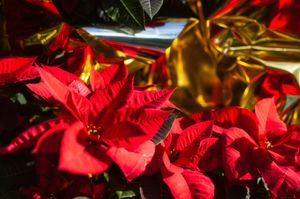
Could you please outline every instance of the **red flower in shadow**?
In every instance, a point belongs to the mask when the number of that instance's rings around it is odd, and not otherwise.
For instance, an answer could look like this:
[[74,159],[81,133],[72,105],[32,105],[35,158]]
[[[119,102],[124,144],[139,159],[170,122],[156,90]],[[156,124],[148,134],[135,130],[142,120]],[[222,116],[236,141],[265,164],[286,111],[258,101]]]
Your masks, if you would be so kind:
[[[146,166],[150,161],[154,153],[155,144],[150,140],[156,133],[170,113],[170,112],[158,109],[167,101],[173,90],[153,91],[139,91],[134,89],[133,84],[133,78],[127,76],[127,69],[123,64],[110,66],[99,72],[91,70],[90,88],[76,76],[55,67],[46,67],[37,69],[42,81],[36,84],[29,84],[28,87],[40,96],[50,102],[55,102],[62,108],[62,112],[57,119],[47,121],[22,133],[7,146],[0,149],[0,153],[6,153],[21,149],[30,145],[38,139],[34,152],[41,153],[55,145],[57,149],[53,149],[55,153],[59,153],[59,169],[78,174],[97,174],[105,171],[111,162],[115,162],[121,169],[129,181],[137,176],[144,171]],[[46,142],[53,134],[57,135],[45,149],[40,147],[42,142]],[[58,130],[64,131],[57,134]]]

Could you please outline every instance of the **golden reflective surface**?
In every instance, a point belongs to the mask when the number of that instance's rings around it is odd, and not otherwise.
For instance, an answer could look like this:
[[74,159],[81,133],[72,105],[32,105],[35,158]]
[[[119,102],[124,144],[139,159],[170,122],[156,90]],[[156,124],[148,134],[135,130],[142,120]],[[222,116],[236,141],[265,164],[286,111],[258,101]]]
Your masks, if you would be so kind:
[[[85,53],[80,76],[85,82],[89,82],[89,72],[92,67],[100,70],[113,63],[124,61],[130,72],[136,74],[136,85],[154,84],[158,87],[177,87],[171,100],[186,113],[219,107],[236,105],[253,109],[254,105],[259,97],[257,91],[266,77],[268,69],[284,72],[292,74],[298,83],[300,83],[300,35],[295,35],[288,32],[281,32],[269,29],[268,25],[272,22],[269,16],[271,7],[267,3],[257,6],[251,1],[236,1],[228,0],[217,9],[205,17],[204,9],[201,0],[191,0],[186,1],[198,18],[190,18],[186,26],[165,51],[165,55],[161,57],[149,56],[143,53],[129,54],[113,48],[80,28],[72,29],[72,34],[76,33],[77,38],[69,41],[70,46],[77,39],[79,43],[88,44],[90,48]],[[282,95],[277,105],[282,117],[289,123],[300,123],[299,117],[300,101],[297,97],[291,104],[288,96]],[[62,23],[49,29],[40,31],[23,40],[23,46],[38,45],[46,45],[54,39],[62,28]],[[100,54],[104,59],[97,58]]]
[[[300,70],[300,43],[299,36],[280,32],[268,29],[264,24],[259,22],[253,18],[237,15],[238,11],[242,14],[242,9],[239,4],[231,10],[224,11],[224,16],[221,12],[208,19],[204,19],[202,11],[202,6],[200,1],[190,1],[193,11],[197,13],[198,19],[190,19],[189,23],[178,37],[174,41],[170,47],[166,52],[166,61],[170,76],[171,82],[171,86],[178,87],[173,98],[174,102],[188,112],[192,112],[204,109],[224,106],[237,105],[253,109],[255,102],[255,93],[257,88],[265,77],[267,68],[293,74],[297,81],[300,82],[299,72]],[[290,110],[284,112],[284,117],[287,122],[292,123],[300,123],[298,115],[300,103],[296,102]],[[248,16],[255,16],[258,20],[264,17],[259,17],[262,10],[255,10]],[[277,102],[280,110],[287,99],[284,95],[280,103]]]
[[[240,2],[230,10],[220,10],[209,18],[205,19],[202,9],[201,1],[190,1],[191,8],[197,13],[198,19],[194,18],[189,19],[188,23],[184,29],[180,34],[165,51],[165,62],[166,74],[167,81],[163,84],[159,84],[165,87],[175,87],[177,88],[171,100],[184,111],[187,113],[213,108],[236,105],[253,109],[256,102],[256,91],[266,76],[266,72],[267,68],[292,73],[299,83],[300,81],[300,40],[298,36],[268,29],[263,23],[257,22],[265,17],[259,14],[266,14],[263,12],[267,7],[255,10],[247,16],[240,16],[235,13],[241,12]],[[146,83],[150,84],[159,83],[159,76],[153,73],[153,67],[150,65],[154,60],[141,57],[129,57],[125,55],[122,57],[127,65],[132,71],[136,71],[137,83],[142,85]],[[283,106],[288,107],[285,95],[278,103],[278,107],[282,112],[282,117],[289,123],[300,123],[299,118],[299,110],[300,102],[295,102],[288,111],[284,111]]]

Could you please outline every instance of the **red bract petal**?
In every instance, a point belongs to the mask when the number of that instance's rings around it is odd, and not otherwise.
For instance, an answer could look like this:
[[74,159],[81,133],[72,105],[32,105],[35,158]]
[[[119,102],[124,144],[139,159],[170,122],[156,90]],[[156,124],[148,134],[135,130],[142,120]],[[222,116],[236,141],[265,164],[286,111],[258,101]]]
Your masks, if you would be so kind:
[[162,107],[165,108],[170,108],[180,110],[178,107],[169,100],[167,100],[163,103]]
[[72,82],[75,80],[80,80],[77,76],[64,70],[59,68],[60,67],[48,66],[43,66],[43,69],[52,75],[61,82],[65,85],[67,86]]
[[172,134],[180,134],[182,133],[184,129],[188,128],[190,126],[194,125],[195,123],[193,120],[187,117],[179,117],[181,118],[177,118],[174,122],[172,126],[171,133]]
[[211,136],[212,132],[212,122],[210,121],[206,121],[208,122],[201,122],[191,126],[185,129],[180,135],[177,141],[177,144],[175,148],[177,150],[183,150],[187,148],[188,147],[195,148],[195,150],[197,150],[200,142],[203,139]]
[[124,148],[116,147],[110,147],[106,154],[120,167],[127,179],[129,181],[133,180],[136,177],[145,171],[146,167],[150,162],[154,154],[155,149],[155,145],[152,141],[147,141],[147,142],[140,144],[138,148],[133,151],[129,151]]
[[186,181],[186,180],[180,172],[171,173],[169,172],[163,167],[162,170],[163,179],[164,181],[168,186],[172,194],[175,199],[192,199],[192,195],[190,191],[189,187]]
[[174,150],[179,151],[179,156],[177,160],[176,160],[174,164],[187,168],[196,168],[200,157],[199,154],[199,147],[201,143],[202,140],[211,136],[212,132],[212,123],[213,122],[210,121],[206,122],[201,122],[191,126],[184,130],[182,134],[181,133],[177,141],[177,145],[176,145]]
[[[46,153],[44,152],[49,153],[49,151],[53,150],[57,150],[56,153],[58,153],[59,151],[60,145],[55,148],[57,148],[59,149],[54,149],[55,147],[53,145],[61,142],[62,133],[64,132],[61,132],[69,127],[69,124],[64,121],[64,119],[60,119],[63,121],[59,124],[54,126],[43,133],[38,139],[33,150],[32,149],[32,153],[41,153],[39,152]],[[53,139],[56,141],[49,141],[49,137],[55,137],[55,136],[51,135],[55,133],[56,134],[60,134],[59,140],[55,140],[55,138]],[[51,145],[50,145],[46,143],[51,143]],[[51,153],[55,153],[56,152],[53,152]],[[44,148],[41,148],[42,147]]]
[[87,86],[86,86],[84,82],[77,80],[75,80],[71,82],[68,87],[69,87],[71,91],[79,94],[85,97],[89,95],[91,92]]
[[202,140],[199,147],[198,152],[199,159],[198,166],[200,170],[205,171],[213,171],[221,167],[222,165],[222,161],[221,140],[218,138],[207,138],[203,140]]
[[214,185],[210,178],[198,171],[196,171],[185,169],[182,173],[182,174],[186,181],[189,187],[190,193],[191,191],[192,198],[201,198],[210,199],[214,197]]
[[9,57],[5,58],[1,58],[0,61],[0,85],[3,85],[17,82],[22,81],[33,79],[37,77],[38,77],[38,73],[33,65],[35,58],[36,57]]
[[109,84],[115,83],[115,82],[123,80],[127,78],[128,74],[127,68],[124,63],[119,63],[121,64],[115,64],[108,67],[99,72],[94,70],[95,69],[91,70],[90,78],[90,82],[92,90],[94,91],[98,89],[102,89],[106,88]]
[[65,104],[66,100],[66,96],[68,95],[69,91],[68,86],[63,83],[53,76],[52,74],[41,68],[38,68],[38,71],[40,75],[42,80],[45,84],[46,85],[48,90],[53,96],[55,98],[62,103]]
[[142,91],[134,90],[132,94],[129,101],[128,100],[127,106],[133,108],[141,108],[139,107],[148,108],[160,108],[163,104],[167,102],[167,101],[173,93],[174,89],[170,90],[155,91]]
[[144,171],[143,175],[151,175],[159,171],[163,165],[163,160],[162,158],[164,153],[165,153],[164,149],[161,145],[157,145],[155,149],[155,152],[153,157],[151,161],[147,166],[145,172]]
[[94,116],[92,113],[92,105],[89,100],[77,93],[73,92],[69,92],[66,98],[66,107],[75,117],[76,118],[83,122],[86,126],[90,124],[90,123],[94,121]]
[[26,0],[27,2],[32,3],[38,5],[42,7],[46,10],[55,15],[60,17],[60,15],[58,11],[53,3],[49,1],[39,0]]
[[[177,143],[177,140],[180,135],[182,132],[184,128],[184,127],[181,126],[181,122],[183,118],[176,118],[172,125],[172,126],[169,133],[165,139],[163,141],[164,147],[169,150],[170,148],[170,150],[174,149]],[[191,125],[195,123],[193,122],[192,122]]]
[[88,174],[98,174],[106,170],[112,161],[105,155],[105,151],[101,147],[97,147],[89,144],[89,140],[87,134],[83,130],[83,126],[81,122],[75,123],[66,130],[63,136],[62,140],[59,160],[59,164],[58,168],[72,173],[87,175]]
[[151,139],[152,135],[152,134],[147,135],[137,124],[127,123],[129,122],[122,122],[124,123],[113,124],[105,130],[105,131],[102,137],[106,141],[112,145],[125,148],[128,149],[134,149],[144,142]]
[[43,82],[39,82],[39,83],[32,84],[28,84],[26,85],[28,88],[39,96],[46,100],[47,101],[52,101],[54,100],[52,96],[51,92],[48,91],[47,85]]
[[287,167],[293,170],[297,171],[300,165],[300,155],[296,156],[292,156],[288,154],[288,153],[283,150],[286,148],[282,148],[284,149],[280,151],[279,152],[277,148],[275,152],[273,150],[269,150],[268,152],[270,157],[278,166]]
[[32,127],[21,133],[6,146],[0,148],[0,154],[12,153],[13,152],[27,148],[33,146],[37,140],[45,131],[49,129],[58,127],[63,124],[63,120],[59,118],[57,119],[49,120],[47,121]]
[[166,171],[168,171],[170,173],[178,173],[176,172],[180,173],[183,172],[183,168],[177,166],[171,163],[169,158],[166,152],[163,155],[163,161]]
[[259,148],[253,151],[253,152],[255,163],[256,164],[259,171],[264,180],[273,196],[277,198],[280,198],[284,196],[289,196],[295,198],[298,193],[297,194],[297,189],[299,189],[300,181],[300,175],[299,171],[298,173],[294,171],[287,167],[281,167],[279,166],[269,158],[268,154],[266,150],[261,148]]
[[[130,79],[119,81],[118,82],[108,85],[107,87],[102,90],[96,90],[92,96],[91,96],[90,100],[94,107],[95,112],[99,113],[100,112],[108,105],[114,100],[113,108],[119,108],[125,104],[127,100],[130,96],[132,92],[133,86],[133,78],[128,78]],[[99,115],[100,118],[103,115]],[[112,107],[109,108],[112,109]]]
[[[122,146],[128,148],[137,147],[139,144],[151,139],[156,133],[165,120],[171,112],[158,110],[148,109],[122,109],[116,112],[115,112],[109,117],[104,118],[99,125],[104,128],[104,132],[103,137],[112,141],[118,146]],[[125,131],[125,127],[127,128]]]
[[59,32],[50,44],[48,48],[48,51],[49,55],[50,55],[59,49],[66,49],[67,44],[68,46],[70,31],[71,33],[71,28],[67,23],[63,23],[59,31]]
[[53,95],[53,97],[63,104],[70,112],[76,119],[85,122],[87,126],[88,124],[88,119],[90,115],[89,114],[91,109],[91,105],[89,101],[84,97],[77,93],[70,90],[70,88],[65,85],[48,72],[47,71],[40,68],[38,70],[42,79],[46,86],[48,91]]
[[293,165],[300,168],[300,158],[299,160],[300,154],[300,128],[297,126],[292,126],[289,130],[285,137],[281,138],[280,140],[273,144],[269,151],[274,161],[278,164],[282,166],[291,166]]
[[243,130],[238,128],[231,128],[224,132],[222,137],[223,145],[223,165],[226,177],[229,181],[240,180],[249,180],[254,179],[258,176],[255,165],[253,164],[253,160],[251,159],[251,155],[253,148],[257,146],[253,139]]
[[47,130],[39,139],[33,151],[33,153],[40,154],[52,156],[56,156],[56,158],[58,153],[59,155],[61,143],[63,133],[67,127],[68,129],[69,125],[68,124],[64,124],[62,125],[57,125],[52,128]]
[[208,111],[197,113],[190,115],[190,117],[196,121],[201,121],[214,120],[214,123],[219,126],[223,128],[227,128],[236,127],[240,128],[247,132],[252,137],[256,140],[258,141],[258,133],[257,120],[254,113],[247,109],[236,107],[226,107],[221,109],[213,111]]
[[272,142],[276,140],[280,136],[281,136],[286,133],[287,129],[287,128],[284,122],[280,120],[279,116],[277,112],[273,98],[267,98],[258,102],[255,107],[255,113],[257,117],[260,136],[260,140],[265,141],[265,138]]

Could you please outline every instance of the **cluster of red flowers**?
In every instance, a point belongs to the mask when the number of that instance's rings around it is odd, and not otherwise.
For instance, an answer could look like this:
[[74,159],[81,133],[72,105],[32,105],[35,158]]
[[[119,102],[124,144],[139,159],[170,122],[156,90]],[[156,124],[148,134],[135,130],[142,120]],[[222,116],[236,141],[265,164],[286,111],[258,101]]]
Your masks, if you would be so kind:
[[[221,170],[224,175],[225,183],[228,190],[236,184],[249,189],[259,179],[263,181],[272,196],[276,198],[287,196],[293,198],[300,198],[300,127],[295,125],[288,126],[280,120],[272,97],[263,99],[256,104],[254,112],[243,108],[235,107],[229,107],[197,113],[185,116],[168,100],[174,90],[148,91],[148,86],[142,87],[134,87],[134,77],[128,74],[127,69],[122,63],[109,66],[101,71],[91,70],[89,84],[84,83],[78,76],[56,67],[43,66],[43,67],[34,66],[34,58],[3,58],[1,62],[1,84],[5,84],[40,77],[40,82],[25,84],[37,96],[55,106],[60,107],[60,111],[56,113],[56,117],[31,127],[18,135],[8,145],[0,147],[0,154],[6,154],[34,146],[33,152],[36,156],[36,168],[39,179],[38,187],[34,189],[35,198],[39,198],[65,190],[63,198],[85,194],[90,197],[97,198],[102,198],[108,188],[105,182],[91,184],[86,176],[90,178],[101,175],[113,165],[117,165],[129,183],[142,176],[148,176],[158,173],[169,189],[174,198],[213,198],[215,193],[215,185],[208,173]],[[68,191],[71,187],[79,187],[76,193]]]
[[[122,198],[122,190],[134,190],[127,197],[148,198],[174,198],[178,199],[203,198],[240,198],[232,195],[232,190],[237,186],[239,190],[246,190],[243,198],[256,198],[254,189],[263,187],[269,198],[300,198],[300,126],[295,125],[287,126],[280,118],[277,112],[275,102],[279,105],[283,97],[287,95],[300,96],[299,88],[292,75],[268,69],[265,76],[256,92],[258,101],[254,111],[238,107],[228,107],[186,115],[168,100],[174,90],[154,90],[152,85],[134,86],[134,75],[129,75],[126,67],[122,62],[111,65],[100,71],[93,68],[89,72],[89,84],[82,81],[79,76],[85,64],[89,63],[88,57],[93,56],[100,63],[105,58],[93,53],[90,46],[83,38],[78,39],[80,30],[74,29],[63,21],[59,13],[50,1],[28,0],[32,5],[44,8],[49,15],[46,22],[40,15],[40,11],[24,6],[16,0],[10,0],[5,2],[11,10],[6,10],[7,26],[12,54],[19,55],[25,41],[20,39],[29,37],[44,24],[53,21],[59,23],[58,34],[42,48],[46,55],[31,53],[38,57],[5,57],[0,59],[0,102],[3,93],[1,89],[18,82],[23,82],[32,98],[53,108],[53,114],[37,124],[27,122],[15,136],[7,143],[1,141],[0,157],[30,149],[33,153],[37,179],[37,184],[23,189],[23,194],[35,199],[46,198],[73,198],[79,196],[86,196],[94,199],[105,198],[114,198],[113,193]],[[282,31],[296,33],[300,32],[297,17],[291,10],[297,9],[299,3],[294,0],[254,0],[253,5],[271,5],[276,7],[268,27]],[[102,41],[128,54],[136,55],[142,50],[109,41]],[[226,13],[236,4],[243,2],[232,0],[219,13]],[[45,66],[39,63],[60,64],[69,71],[55,66]],[[0,136],[5,137],[5,133],[0,124]],[[36,13],[32,19],[23,13]],[[122,180],[126,182],[125,187],[119,185]],[[227,195],[217,196],[220,190]],[[165,58],[159,52],[155,57]],[[160,75],[165,75],[164,67]],[[71,5],[68,0],[66,6]],[[33,47],[28,44],[27,48]]]

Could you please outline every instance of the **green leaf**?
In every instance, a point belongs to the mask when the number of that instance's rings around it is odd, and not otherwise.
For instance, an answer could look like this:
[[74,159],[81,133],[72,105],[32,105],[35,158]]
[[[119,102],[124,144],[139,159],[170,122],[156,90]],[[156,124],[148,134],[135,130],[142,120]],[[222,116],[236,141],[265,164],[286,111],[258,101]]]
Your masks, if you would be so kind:
[[13,97],[10,99],[14,102],[17,102],[22,105],[27,104],[27,101],[25,97],[22,93],[18,92],[19,93],[16,93],[14,97]]
[[85,196],[77,196],[72,199],[91,199],[89,197]]
[[103,8],[106,14],[114,21],[132,28],[139,29],[143,29],[144,27],[144,22],[145,20],[143,8],[140,3],[139,0],[103,0],[102,3]]
[[139,0],[144,10],[148,15],[151,19],[155,16],[163,4],[163,0]]
[[104,172],[103,173],[103,177],[105,178],[106,182],[109,182],[110,181],[109,174],[110,173]]
[[129,190],[127,191],[116,191],[116,195],[117,193],[118,198],[122,199],[123,198],[131,198],[136,196],[137,195],[133,192],[135,191]]

